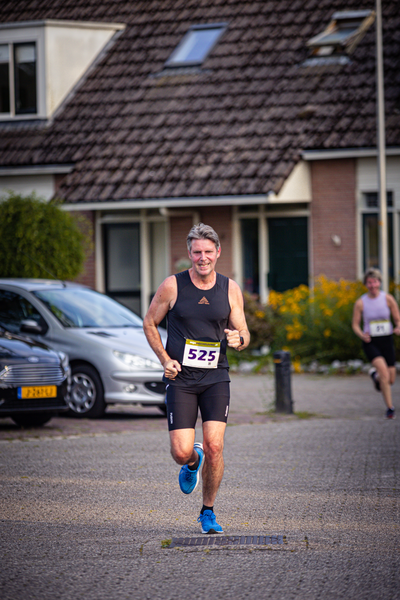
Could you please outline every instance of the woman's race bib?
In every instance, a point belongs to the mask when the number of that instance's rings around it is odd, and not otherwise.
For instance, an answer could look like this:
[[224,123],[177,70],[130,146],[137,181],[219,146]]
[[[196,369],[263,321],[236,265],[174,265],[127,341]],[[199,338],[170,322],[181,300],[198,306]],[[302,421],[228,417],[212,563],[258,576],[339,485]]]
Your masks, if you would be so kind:
[[207,369],[217,368],[220,352],[220,342],[205,342],[186,339],[186,340],[182,364],[186,366]]
[[370,321],[369,326],[371,338],[372,337],[386,336],[391,334],[391,325],[390,321],[386,320],[381,320],[383,321]]

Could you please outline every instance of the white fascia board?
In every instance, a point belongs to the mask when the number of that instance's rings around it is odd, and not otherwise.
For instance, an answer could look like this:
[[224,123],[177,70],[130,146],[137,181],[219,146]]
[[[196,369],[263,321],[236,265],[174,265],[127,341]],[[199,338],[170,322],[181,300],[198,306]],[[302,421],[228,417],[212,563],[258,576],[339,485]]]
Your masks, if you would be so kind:
[[67,174],[73,171],[73,165],[45,165],[43,166],[27,166],[4,168],[0,167],[0,177],[20,176],[41,175],[48,175]]
[[202,206],[219,206],[247,204],[264,204],[268,203],[268,196],[264,195],[258,195],[256,196],[234,196],[196,197],[186,198],[188,197],[157,199],[139,199],[135,200],[129,199],[118,201],[90,202],[80,202],[75,204],[63,203],[62,208],[67,211],[94,210],[108,210],[112,209],[116,210],[127,209],[178,208],[188,208],[195,209]]
[[0,29],[17,29],[24,28],[39,27],[48,25],[53,26],[78,28],[109,29],[124,29],[127,25],[119,23],[99,22],[93,22],[60,20],[46,19],[47,20],[12,22],[4,23],[0,23]]
[[[322,160],[342,159],[347,158],[353,158],[376,157],[378,153],[376,148],[347,148],[349,149],[327,150],[306,150],[302,152],[302,157],[305,161]],[[393,147],[389,148],[386,148],[386,156],[393,156],[400,155],[400,147]]]
[[87,202],[81,202],[74,204],[65,203],[60,207],[64,210],[69,211],[104,210],[152,209],[165,208],[188,208],[195,209],[208,206],[227,206],[281,204],[309,202],[305,198],[300,199],[281,200],[272,192],[266,195],[242,196],[222,196],[206,197],[151,199],[143,199],[133,200],[129,199],[121,201]]

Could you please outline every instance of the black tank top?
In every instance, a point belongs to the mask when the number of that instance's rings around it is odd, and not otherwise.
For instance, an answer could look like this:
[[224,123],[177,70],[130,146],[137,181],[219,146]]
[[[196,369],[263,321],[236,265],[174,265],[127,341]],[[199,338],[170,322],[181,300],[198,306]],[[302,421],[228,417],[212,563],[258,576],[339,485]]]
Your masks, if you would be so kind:
[[[206,385],[229,380],[229,367],[226,352],[227,343],[224,331],[228,326],[229,317],[231,310],[228,293],[229,279],[223,275],[216,273],[216,284],[210,290],[201,290],[192,283],[188,270],[176,275],[178,292],[176,302],[168,314],[168,336],[166,350],[169,356],[181,363],[182,369],[174,381],[164,378],[164,382],[181,387],[192,387],[197,384]],[[210,342],[221,342],[220,354],[217,368],[211,369],[195,368],[182,365],[185,343],[186,339]]]

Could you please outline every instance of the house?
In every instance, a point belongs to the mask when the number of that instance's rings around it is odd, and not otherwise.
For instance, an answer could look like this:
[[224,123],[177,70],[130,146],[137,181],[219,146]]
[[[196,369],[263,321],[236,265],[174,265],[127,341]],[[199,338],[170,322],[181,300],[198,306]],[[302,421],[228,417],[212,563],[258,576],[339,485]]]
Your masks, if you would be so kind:
[[[323,0],[150,0],[146,2],[123,0],[72,0],[67,3],[21,0],[0,5],[0,189],[63,198],[63,209],[83,213],[94,223],[95,249],[80,280],[144,314],[162,278],[187,266],[185,237],[192,224],[203,220],[219,232],[223,249],[218,270],[265,300],[270,288],[282,290],[311,281],[320,273],[332,278],[359,279],[365,267],[377,263],[378,195],[376,121],[376,61],[374,0]],[[400,4],[395,0],[382,0],[386,123],[386,149],[390,274],[398,282],[400,269]]]

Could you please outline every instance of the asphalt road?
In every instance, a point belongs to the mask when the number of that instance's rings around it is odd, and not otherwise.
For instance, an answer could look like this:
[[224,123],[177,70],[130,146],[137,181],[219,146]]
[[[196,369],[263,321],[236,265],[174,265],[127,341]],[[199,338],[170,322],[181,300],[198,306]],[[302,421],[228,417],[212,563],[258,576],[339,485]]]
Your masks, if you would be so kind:
[[[19,430],[6,421],[0,425],[0,554],[2,561],[0,592],[1,600],[38,599],[146,599],[199,598],[399,599],[399,472],[400,420],[385,421],[383,402],[366,377],[293,376],[294,416],[275,416],[270,412],[275,393],[271,377],[233,376],[230,425],[227,429],[225,453],[226,470],[214,511],[224,529],[224,536],[201,536],[197,518],[201,504],[200,489],[186,497],[179,491],[177,477],[179,469],[170,458],[165,420],[156,410],[144,411],[116,406],[105,420],[85,422],[56,418],[40,430]],[[222,539],[223,545],[207,545],[216,538]],[[393,391],[398,405],[399,385]],[[197,439],[201,440],[201,428],[197,430]]]

